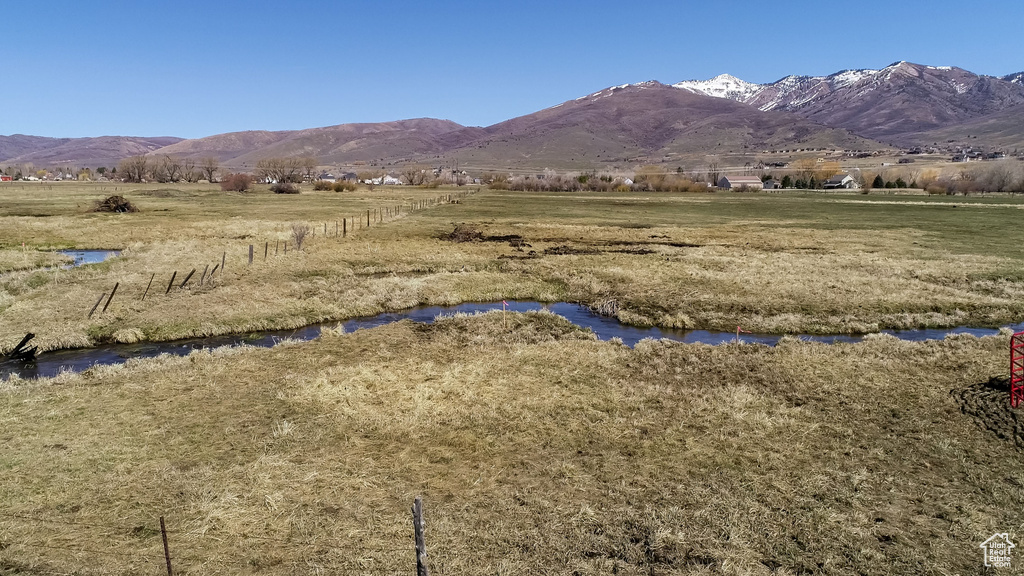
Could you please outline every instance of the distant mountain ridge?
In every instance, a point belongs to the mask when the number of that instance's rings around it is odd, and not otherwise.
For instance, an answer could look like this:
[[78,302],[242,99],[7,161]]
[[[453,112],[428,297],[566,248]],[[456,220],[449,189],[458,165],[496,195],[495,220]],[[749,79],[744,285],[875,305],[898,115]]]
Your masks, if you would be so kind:
[[827,76],[788,76],[769,84],[749,83],[729,75],[721,75],[708,81],[686,81],[673,84],[678,88],[715,97],[731,99],[764,110],[786,110],[827,125],[846,129],[867,138],[905,141],[905,135],[944,127],[1001,111],[1024,102],[1024,73],[1011,74],[1000,78],[980,75],[952,66],[927,66],[900,61],[881,69],[844,70]]
[[345,124],[300,130],[235,132],[188,140],[170,137],[47,138],[22,135],[0,136],[0,163],[51,166],[114,166],[120,159],[139,154],[218,158],[227,168],[249,170],[263,157],[314,156],[324,165],[395,165],[412,162],[430,164],[443,156],[498,170],[504,167],[588,169],[646,163],[693,163],[708,155],[745,156],[767,150],[825,149],[876,150],[892,145],[917,145],[971,138],[974,145],[986,145],[980,136],[1001,147],[1024,141],[1024,123],[1018,119],[1024,108],[1024,71],[1000,77],[978,75],[959,68],[898,62],[880,69],[845,70],[825,76],[788,76],[768,84],[750,83],[725,73],[709,80],[690,80],[668,85],[653,81],[615,86],[488,127],[466,127],[451,121],[426,118],[374,123]]

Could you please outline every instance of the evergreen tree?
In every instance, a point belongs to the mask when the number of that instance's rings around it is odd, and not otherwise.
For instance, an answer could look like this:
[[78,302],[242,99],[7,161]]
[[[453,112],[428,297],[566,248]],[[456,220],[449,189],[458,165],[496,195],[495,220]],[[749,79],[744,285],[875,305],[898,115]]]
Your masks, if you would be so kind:
[[872,182],[872,188],[885,188],[885,182],[881,175],[877,175]]

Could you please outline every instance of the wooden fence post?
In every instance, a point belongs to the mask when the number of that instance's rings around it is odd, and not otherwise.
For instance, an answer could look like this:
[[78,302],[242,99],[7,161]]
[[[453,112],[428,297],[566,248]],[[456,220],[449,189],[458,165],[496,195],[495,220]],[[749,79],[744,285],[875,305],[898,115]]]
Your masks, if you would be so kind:
[[417,571],[417,576],[429,576],[427,561],[427,555],[425,543],[425,527],[422,514],[422,497],[416,496],[412,509],[414,529]]
[[106,303],[101,311],[101,314],[105,312],[109,306],[116,292],[120,282],[116,282],[114,287]]
[[87,317],[87,319],[91,319],[91,317],[102,301],[103,299],[106,295],[105,291],[101,295],[94,306],[92,308],[90,312]]
[[348,218],[346,217],[342,219],[342,236],[345,237],[347,236],[347,224]]
[[366,216],[367,227],[370,227],[370,222],[371,212],[368,208]]
[[254,250],[254,246],[250,243],[248,250],[248,263],[250,266],[253,262]]
[[186,286],[187,283],[197,270],[194,267],[191,271],[185,278],[180,285],[179,288],[182,289]]
[[209,270],[209,265],[207,264],[204,269],[204,270],[201,275],[201,278],[198,285],[203,286],[207,273]]
[[266,241],[265,243],[264,260],[268,259],[267,258],[269,246],[269,241]]
[[173,576],[167,534],[164,517],[160,516],[160,523],[166,566],[168,576]]
[[222,256],[221,269],[222,275],[225,268],[226,255],[226,251],[222,253]]
[[165,295],[168,294],[173,285],[176,275],[176,271],[174,271],[170,280],[166,292],[165,290]]
[[145,291],[142,297],[141,301],[144,301],[147,294],[155,278],[155,273],[153,273]]

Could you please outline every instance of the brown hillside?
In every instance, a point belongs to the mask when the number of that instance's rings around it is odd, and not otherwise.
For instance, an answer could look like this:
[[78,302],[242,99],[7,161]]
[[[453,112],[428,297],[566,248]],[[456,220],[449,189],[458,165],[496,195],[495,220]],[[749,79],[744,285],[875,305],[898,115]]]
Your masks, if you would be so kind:
[[457,145],[447,153],[467,166],[499,169],[505,167],[557,168],[576,169],[624,166],[645,163],[704,164],[707,155],[742,156],[780,148],[835,148],[865,150],[882,148],[879,143],[855,136],[846,131],[826,127],[785,112],[764,112],[734,101],[696,94],[655,82],[612,88],[544,110],[481,129],[467,129],[447,136],[452,139],[473,138],[468,144]]

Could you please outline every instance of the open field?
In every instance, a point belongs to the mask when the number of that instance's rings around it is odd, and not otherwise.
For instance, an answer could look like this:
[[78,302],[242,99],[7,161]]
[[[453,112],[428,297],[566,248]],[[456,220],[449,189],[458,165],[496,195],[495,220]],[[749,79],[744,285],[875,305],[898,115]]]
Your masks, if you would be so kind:
[[[11,348],[25,332],[35,332],[43,349],[89,346],[100,341],[158,340],[301,325],[416,306],[507,299],[570,300],[596,305],[614,302],[619,319],[632,324],[731,330],[738,324],[749,330],[778,333],[870,332],[882,328],[944,327],[962,324],[993,325],[1024,319],[1024,247],[1016,240],[1024,199],[1009,197],[947,197],[809,194],[528,193],[481,191],[464,202],[411,212],[410,204],[448,192],[412,188],[380,189],[353,193],[309,192],[297,196],[228,194],[199,186],[173,188],[118,186],[143,211],[132,214],[88,213],[93,201],[112,192],[111,187],[70,185],[0,188],[0,262],[10,272],[0,275],[0,351]],[[54,257],[37,252],[62,247],[124,249],[123,257],[100,265],[65,271],[10,270],[45,264]],[[354,232],[344,239],[323,236],[323,223],[332,237],[339,218],[355,215],[364,226],[366,209],[404,204],[402,216]],[[212,283],[163,294],[173,272],[179,284],[188,271],[218,264],[226,252],[227,267]],[[274,244],[290,240],[290,225],[295,221],[312,223],[320,232],[299,252],[274,255]],[[459,223],[471,224],[492,241],[453,243],[443,238]],[[106,313],[85,318],[99,296],[119,284],[118,294]],[[256,263],[246,266],[248,244],[256,244]],[[155,273],[154,289],[144,302],[140,298]],[[266,241],[271,256],[262,259]]]
[[[434,574],[981,574],[981,542],[996,532],[1024,533],[1024,419],[1008,407],[1005,379],[1008,335],[913,343],[882,336],[831,346],[785,338],[778,347],[641,342],[635,349],[603,341],[548,313],[509,314],[493,313],[420,325],[407,322],[268,349],[237,348],[142,360],[34,381],[13,378],[0,384],[0,574],[160,574],[164,571],[158,518],[165,515],[176,574],[388,574],[413,572],[410,506],[416,494],[425,498],[428,549]],[[409,206],[456,191],[403,188],[291,196],[226,194],[206,186],[117,186],[142,212],[98,215],[87,210],[114,187],[70,184],[0,189],[0,349],[9,349],[28,330],[47,348],[287,327],[427,304],[503,299],[576,300],[604,307],[630,323],[794,333],[999,323],[1024,319],[1024,250],[1017,235],[1024,199],[842,194],[579,194],[479,191],[460,201],[412,211]],[[118,259],[72,270],[31,270],[55,262],[49,249],[123,248]],[[226,251],[227,270],[212,281],[163,294],[171,274],[218,263]],[[403,213],[336,239],[334,221],[399,204]],[[320,225],[302,251],[273,254],[273,243],[289,240],[293,221]],[[97,297],[119,281],[121,287],[107,312],[85,318]],[[477,242],[453,242],[445,237],[459,224],[469,224],[483,235]],[[249,243],[259,246],[253,266],[246,264]],[[157,290],[140,300],[152,273]]]
[[988,379],[1004,371],[1007,337],[959,337],[940,342],[908,343],[883,335],[860,344],[831,346],[788,340],[777,348],[643,343],[634,349],[599,341],[546,313],[514,314],[508,331],[502,330],[500,312],[419,326],[408,322],[271,349],[239,349],[137,362],[39,382],[12,381],[0,388],[0,503],[0,568],[4,573],[159,574],[163,569],[158,516],[167,516],[176,571],[183,574],[409,574],[414,566],[409,507],[416,494],[425,498],[428,550],[436,574],[979,574],[980,542],[996,531],[1010,531],[1016,542],[1024,522],[1024,424]]

